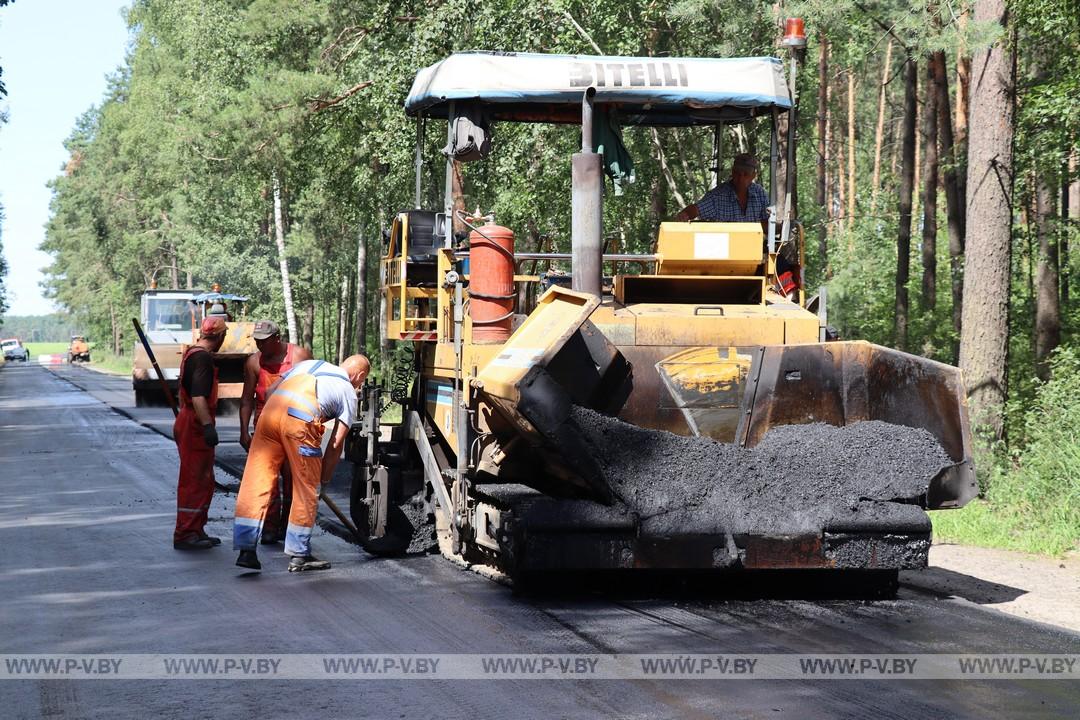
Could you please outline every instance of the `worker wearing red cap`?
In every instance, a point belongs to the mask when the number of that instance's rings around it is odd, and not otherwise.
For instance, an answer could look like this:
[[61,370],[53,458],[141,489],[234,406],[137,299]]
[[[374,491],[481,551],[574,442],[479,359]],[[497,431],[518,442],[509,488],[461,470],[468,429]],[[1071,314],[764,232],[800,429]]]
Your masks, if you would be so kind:
[[200,325],[200,339],[185,351],[180,364],[179,393],[180,409],[173,426],[173,436],[178,448],[180,463],[177,493],[177,517],[173,541],[174,548],[182,550],[208,549],[220,543],[220,539],[208,536],[204,530],[214,489],[214,448],[218,443],[215,421],[217,398],[217,372],[212,356],[223,344],[227,328],[222,317],[206,317]]
[[[352,355],[338,367],[318,360],[300,362],[273,388],[256,426],[236,503],[234,527],[234,548],[239,551],[238,566],[255,570],[262,569],[256,551],[271,493],[283,464],[288,463],[292,470],[294,495],[285,538],[285,553],[291,557],[289,572],[326,569],[330,563],[313,557],[310,547],[310,536],[315,522],[320,488],[332,476],[357,410],[357,390],[369,373],[369,362],[364,355]],[[325,455],[320,447],[325,424],[332,421],[334,427]]]
[[[312,359],[312,354],[306,349],[294,344],[282,341],[279,326],[271,320],[260,320],[255,323],[252,335],[258,351],[249,356],[244,365],[244,383],[241,396],[240,417],[240,444],[249,451],[251,443],[250,427],[253,412],[256,426],[265,404],[268,390],[297,363]],[[286,462],[281,469],[280,487],[273,487],[260,539],[263,544],[272,544],[284,539],[286,522],[290,512],[292,497],[292,475]]]

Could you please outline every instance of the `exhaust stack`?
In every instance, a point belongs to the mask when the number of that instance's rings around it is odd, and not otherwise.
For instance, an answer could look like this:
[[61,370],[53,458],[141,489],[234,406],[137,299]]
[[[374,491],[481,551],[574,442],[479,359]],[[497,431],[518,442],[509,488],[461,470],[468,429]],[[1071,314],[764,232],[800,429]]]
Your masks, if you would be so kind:
[[594,87],[589,87],[584,95],[582,109],[582,151],[572,155],[572,289],[600,297],[602,284],[602,220],[603,176],[601,155],[593,151],[592,140]]

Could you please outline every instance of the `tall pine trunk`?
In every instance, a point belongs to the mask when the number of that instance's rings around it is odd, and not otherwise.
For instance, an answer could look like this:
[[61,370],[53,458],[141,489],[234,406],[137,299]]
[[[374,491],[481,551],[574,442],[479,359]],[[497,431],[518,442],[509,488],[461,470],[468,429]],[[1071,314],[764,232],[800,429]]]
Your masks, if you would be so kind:
[[1062,235],[1059,262],[1061,269],[1061,301],[1064,306],[1069,305],[1070,262],[1069,233],[1071,228],[1080,227],[1080,178],[1077,178],[1078,166],[1078,151],[1073,150],[1068,159],[1068,171],[1063,183],[1062,217],[1068,221],[1062,225],[1066,229]]
[[818,243],[819,262],[824,276],[828,276],[828,226],[829,216],[827,192],[828,140],[828,40],[822,32],[819,37],[817,135],[818,161],[818,168],[816,190],[816,199],[821,215]]
[[298,336],[292,294],[285,244],[284,215],[282,205],[282,197],[280,179],[276,171],[272,176],[275,228],[275,235],[283,293],[289,341],[293,343]]
[[356,275],[357,279],[356,285],[357,314],[355,331],[357,352],[367,354],[366,342],[367,330],[368,303],[367,270],[367,250],[366,239],[363,227],[361,227],[358,240]]
[[955,142],[949,100],[948,78],[944,50],[932,53],[931,60],[934,74],[937,103],[938,129],[941,149],[941,163],[944,167],[943,184],[945,193],[950,262],[950,279],[952,303],[952,322],[955,335],[952,351],[952,359],[954,363],[958,361],[959,343],[962,315],[963,262],[964,242],[964,209],[959,177],[959,159]]
[[856,85],[854,71],[849,69],[847,73],[848,84],[847,97],[847,149],[848,195],[847,212],[849,228],[854,221],[857,201],[856,188],[856,128],[855,119]]
[[871,215],[876,210],[877,197],[879,192],[882,148],[884,132],[887,91],[887,85],[889,78],[893,45],[893,41],[890,37],[887,45],[880,86],[877,121],[875,133],[874,160],[871,187]]
[[336,363],[340,365],[346,356],[349,339],[347,334],[348,326],[347,316],[349,312],[350,305],[349,301],[350,279],[349,273],[344,273],[341,280],[341,285],[337,307],[337,316]]
[[[1009,37],[1008,32],[991,47],[978,51],[972,59],[968,143],[966,222],[967,230],[964,272],[964,293],[960,361],[967,386],[972,423],[975,428],[985,428],[991,438],[1002,438],[1004,430],[1004,406],[1007,396],[1007,378],[1011,243],[1015,64]],[[977,23],[996,22],[1007,28],[1009,24],[1004,0],[976,0],[973,21]]]
[[1050,376],[1049,358],[1054,349],[1060,344],[1061,328],[1059,296],[1058,255],[1057,228],[1054,199],[1055,189],[1047,175],[1040,172],[1036,182],[1036,227],[1038,235],[1038,253],[1036,275],[1035,369],[1040,380],[1048,380]]
[[938,180],[938,125],[936,76],[932,59],[927,64],[925,98],[925,105],[923,115],[923,140],[925,144],[923,181],[924,185],[923,200],[922,263],[922,279],[920,301],[920,306],[923,311],[931,311],[936,308],[937,294],[937,202]]
[[901,171],[898,204],[899,223],[897,241],[897,264],[895,282],[895,316],[894,325],[895,347],[905,351],[908,345],[909,311],[908,282],[910,278],[910,251],[912,212],[912,199],[914,187],[916,136],[917,92],[917,60],[911,54],[906,59]]

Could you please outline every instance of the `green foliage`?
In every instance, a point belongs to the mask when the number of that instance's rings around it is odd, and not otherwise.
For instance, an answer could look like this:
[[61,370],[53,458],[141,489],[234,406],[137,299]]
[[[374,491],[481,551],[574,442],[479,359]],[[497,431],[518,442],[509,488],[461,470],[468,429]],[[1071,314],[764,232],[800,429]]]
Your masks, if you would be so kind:
[[938,513],[934,517],[936,532],[942,537],[1014,549],[1055,554],[1080,549],[1080,476],[1075,472],[1080,459],[1080,353],[1069,347],[1056,352],[1052,362],[1053,379],[1037,387],[1031,404],[1021,413],[1020,436],[1011,452],[991,469],[991,481],[984,500],[958,512]]
[[73,334],[84,334],[82,328],[67,315],[60,313],[36,316],[8,316],[4,318],[3,329],[4,336],[18,337],[27,342],[62,342],[65,347]]

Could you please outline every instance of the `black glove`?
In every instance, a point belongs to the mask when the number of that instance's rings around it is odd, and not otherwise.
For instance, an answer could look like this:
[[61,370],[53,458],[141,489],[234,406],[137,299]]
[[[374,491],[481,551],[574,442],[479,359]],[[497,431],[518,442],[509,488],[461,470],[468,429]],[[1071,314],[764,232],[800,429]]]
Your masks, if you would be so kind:
[[205,424],[203,427],[204,438],[207,445],[214,448],[219,442],[218,434],[214,425],[215,424]]

